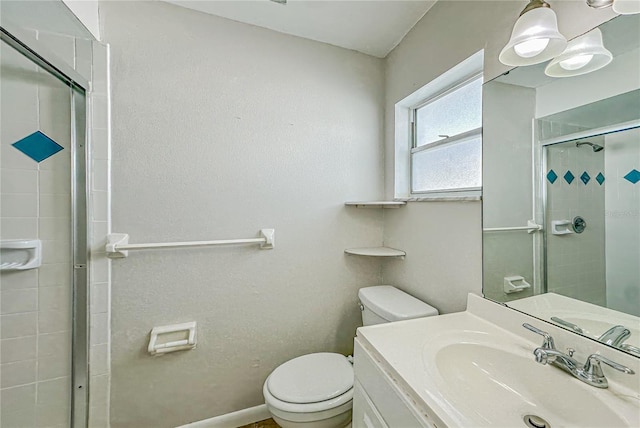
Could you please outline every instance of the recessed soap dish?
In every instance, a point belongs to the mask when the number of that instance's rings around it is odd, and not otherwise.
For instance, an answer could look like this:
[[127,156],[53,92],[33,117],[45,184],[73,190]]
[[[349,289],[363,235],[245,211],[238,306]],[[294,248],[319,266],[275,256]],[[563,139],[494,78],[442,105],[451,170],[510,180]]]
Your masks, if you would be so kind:
[[0,270],[22,270],[38,268],[42,262],[42,246],[41,241],[37,239],[31,240],[0,240]]

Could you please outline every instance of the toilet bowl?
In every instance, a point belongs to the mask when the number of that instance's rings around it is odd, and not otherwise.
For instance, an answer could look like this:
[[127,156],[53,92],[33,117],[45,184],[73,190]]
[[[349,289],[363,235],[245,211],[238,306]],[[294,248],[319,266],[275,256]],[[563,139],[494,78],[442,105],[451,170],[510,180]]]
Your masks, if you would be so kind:
[[283,428],[303,427],[318,428],[331,428],[344,427],[351,422],[352,403],[354,375],[352,365],[344,355],[333,353],[314,353],[295,358],[281,365],[273,371],[264,383],[263,390],[266,405],[276,422]]
[[[283,428],[343,428],[351,424],[354,377],[353,368],[349,360],[344,355],[333,353],[314,353],[301,356],[288,361],[276,368],[269,376],[263,385],[263,393],[267,407],[275,421]],[[438,310],[392,286],[384,285],[359,289],[359,295],[364,326],[429,316],[438,315]]]

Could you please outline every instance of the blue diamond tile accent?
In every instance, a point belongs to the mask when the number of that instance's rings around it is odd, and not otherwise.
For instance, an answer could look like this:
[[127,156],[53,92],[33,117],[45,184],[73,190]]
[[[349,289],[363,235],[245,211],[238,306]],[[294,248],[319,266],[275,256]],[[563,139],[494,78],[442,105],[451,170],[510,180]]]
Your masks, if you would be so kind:
[[556,181],[558,177],[554,170],[552,168],[548,173],[546,177],[547,177],[548,181],[552,184]]
[[624,178],[633,184],[639,183],[640,179],[640,171],[633,169],[633,170],[628,173],[628,174],[624,176]]
[[565,181],[569,184],[571,184],[575,178],[575,176],[569,170],[565,173],[564,177]]
[[585,170],[582,175],[580,177],[581,180],[586,186],[589,181],[590,181],[591,177],[589,175]]
[[605,178],[603,174],[599,172],[595,179],[601,186],[605,180]]
[[60,151],[64,149],[64,148],[40,131],[37,131],[11,145],[37,162],[41,162]]

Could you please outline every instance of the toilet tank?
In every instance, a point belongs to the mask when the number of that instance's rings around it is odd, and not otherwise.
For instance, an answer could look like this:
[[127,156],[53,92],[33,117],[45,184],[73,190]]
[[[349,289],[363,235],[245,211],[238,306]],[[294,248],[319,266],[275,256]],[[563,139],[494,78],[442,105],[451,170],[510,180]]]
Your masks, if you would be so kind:
[[397,321],[438,315],[438,310],[427,304],[392,286],[386,285],[368,287],[360,289],[358,294],[361,304],[363,325],[365,326]]

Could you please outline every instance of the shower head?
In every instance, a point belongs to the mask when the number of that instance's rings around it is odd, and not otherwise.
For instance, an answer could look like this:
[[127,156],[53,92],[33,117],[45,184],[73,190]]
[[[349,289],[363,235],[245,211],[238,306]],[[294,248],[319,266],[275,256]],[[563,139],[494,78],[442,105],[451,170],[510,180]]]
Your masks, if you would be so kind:
[[592,147],[593,152],[598,152],[603,150],[604,148],[604,147],[590,142],[584,141],[586,142],[580,142],[576,143],[576,147],[580,147],[582,145],[588,145]]

